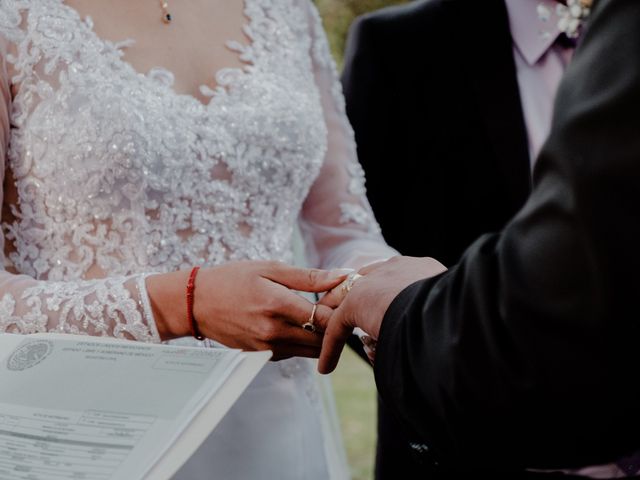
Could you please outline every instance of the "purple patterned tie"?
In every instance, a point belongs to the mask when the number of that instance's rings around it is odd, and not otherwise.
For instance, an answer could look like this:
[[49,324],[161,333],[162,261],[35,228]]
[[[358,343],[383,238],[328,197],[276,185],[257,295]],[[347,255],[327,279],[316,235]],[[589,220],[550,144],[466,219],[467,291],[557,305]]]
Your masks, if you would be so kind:
[[640,451],[635,453],[616,462],[617,466],[628,476],[632,476],[636,474],[640,471]]

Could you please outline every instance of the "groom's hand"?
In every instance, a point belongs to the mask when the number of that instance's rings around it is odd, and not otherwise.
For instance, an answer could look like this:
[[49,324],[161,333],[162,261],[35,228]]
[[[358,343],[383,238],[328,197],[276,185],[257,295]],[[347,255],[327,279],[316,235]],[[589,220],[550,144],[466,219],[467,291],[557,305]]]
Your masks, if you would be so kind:
[[[326,374],[332,372],[336,367],[344,345],[355,327],[359,327],[375,340],[378,338],[383,318],[390,304],[399,293],[414,282],[441,274],[448,269],[432,258],[395,257],[387,261],[366,267],[358,272],[363,276],[354,283],[349,293],[344,296],[340,305],[331,316],[328,323],[320,322],[319,327],[325,331],[318,369],[320,373]],[[321,303],[336,304],[336,295],[340,295],[339,290],[326,296]]]

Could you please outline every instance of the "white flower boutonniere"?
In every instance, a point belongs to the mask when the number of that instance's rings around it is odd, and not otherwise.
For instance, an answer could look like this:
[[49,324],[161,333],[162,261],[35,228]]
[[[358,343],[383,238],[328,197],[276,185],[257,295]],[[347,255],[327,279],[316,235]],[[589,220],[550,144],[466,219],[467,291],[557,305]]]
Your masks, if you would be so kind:
[[[578,38],[581,33],[583,23],[591,13],[591,7],[594,0],[567,0],[566,5],[559,3],[556,7],[556,15],[558,19],[558,29],[570,38]],[[538,7],[538,13],[541,20],[548,21],[551,16],[551,12],[547,5],[541,4]]]

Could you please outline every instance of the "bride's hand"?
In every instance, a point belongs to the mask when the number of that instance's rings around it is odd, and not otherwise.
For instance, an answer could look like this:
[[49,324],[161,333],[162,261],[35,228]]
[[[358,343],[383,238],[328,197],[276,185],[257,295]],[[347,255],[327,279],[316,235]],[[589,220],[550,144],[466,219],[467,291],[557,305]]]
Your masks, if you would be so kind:
[[[313,304],[293,291],[326,292],[345,280],[347,272],[296,268],[277,262],[244,261],[201,270],[196,277],[194,305],[194,316],[203,335],[229,347],[247,350],[273,350],[275,360],[296,356],[318,357],[322,343],[322,334],[305,331],[302,327],[312,315]],[[181,271],[168,274],[151,276],[147,280],[147,287],[158,328],[163,339],[190,336],[190,326],[186,316],[186,288],[189,271]],[[330,307],[319,305],[315,313],[315,320],[325,324],[333,311]]]

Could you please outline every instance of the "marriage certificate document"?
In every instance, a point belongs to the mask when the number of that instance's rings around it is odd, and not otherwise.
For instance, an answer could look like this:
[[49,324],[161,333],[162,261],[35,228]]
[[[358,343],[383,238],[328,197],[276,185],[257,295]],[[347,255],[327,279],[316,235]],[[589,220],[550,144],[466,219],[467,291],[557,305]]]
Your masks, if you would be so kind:
[[[39,480],[74,479],[91,480],[169,478],[213,428],[269,357],[263,355],[241,379],[235,378],[237,388],[232,392],[223,392],[225,385],[248,354],[235,350],[180,347],[62,335],[1,335],[0,340],[0,480]],[[158,469],[158,464],[170,457],[182,436],[181,452],[167,468]],[[216,393],[225,398],[225,402],[215,404]],[[198,415],[205,420],[196,426],[191,425]],[[189,436],[186,432],[190,426],[199,430]]]

